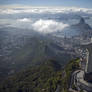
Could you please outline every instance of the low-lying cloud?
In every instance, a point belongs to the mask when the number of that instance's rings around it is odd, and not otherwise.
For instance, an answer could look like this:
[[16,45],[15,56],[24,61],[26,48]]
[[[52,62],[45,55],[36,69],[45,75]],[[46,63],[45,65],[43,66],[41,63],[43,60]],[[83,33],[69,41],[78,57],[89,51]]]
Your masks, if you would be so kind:
[[18,22],[32,22],[32,20],[27,18],[22,18],[24,19],[17,19]]
[[[92,14],[92,9],[85,8],[71,7],[30,7],[24,6],[26,7],[20,7],[19,9],[18,5],[16,8],[11,7],[13,8],[4,8],[2,9],[1,7],[0,12],[0,14],[12,14],[25,13],[63,13],[76,12],[81,12],[88,13]],[[18,8],[17,9],[17,7],[18,7]]]
[[48,20],[44,19],[40,19],[33,21],[32,19],[28,18],[21,18],[23,19],[18,19],[14,22],[13,22],[8,26],[13,27],[25,29],[29,29],[30,31],[33,30],[37,32],[46,34],[55,32],[59,31],[63,31],[65,28],[69,26],[69,25],[62,22],[54,21],[56,20],[52,20],[46,19]]
[[69,26],[68,24],[65,24],[61,22],[57,22],[53,20],[43,20],[41,19],[37,21],[33,24],[32,25],[34,30],[42,33],[50,33],[58,31],[61,31],[65,28]]

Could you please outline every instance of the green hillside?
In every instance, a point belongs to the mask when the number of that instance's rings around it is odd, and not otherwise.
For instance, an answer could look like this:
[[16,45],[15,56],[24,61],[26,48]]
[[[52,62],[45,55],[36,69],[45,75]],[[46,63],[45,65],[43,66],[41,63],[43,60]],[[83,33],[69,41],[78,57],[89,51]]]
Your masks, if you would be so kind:
[[68,92],[68,87],[70,79],[70,76],[73,71],[79,67],[78,62],[75,62],[79,59],[75,59],[77,60],[73,60],[69,62],[64,69],[62,69],[60,64],[57,61],[53,60],[48,60],[44,62],[46,63],[42,63],[42,64],[35,67],[32,67],[22,71],[12,76],[8,77],[5,81],[1,83],[0,88],[0,92],[54,92],[58,89],[60,92],[64,91],[62,92]]

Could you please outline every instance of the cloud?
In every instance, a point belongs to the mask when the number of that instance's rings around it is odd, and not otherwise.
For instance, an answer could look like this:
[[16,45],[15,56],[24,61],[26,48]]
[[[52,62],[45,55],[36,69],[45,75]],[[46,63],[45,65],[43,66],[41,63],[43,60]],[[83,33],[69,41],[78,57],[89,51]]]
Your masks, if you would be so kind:
[[7,20],[7,24],[8,22],[11,24],[7,25],[10,27],[14,27],[18,28],[27,29],[33,30],[41,33],[50,33],[58,31],[61,31],[65,28],[69,26],[68,24],[65,24],[61,22],[58,22],[54,20],[47,20],[49,19],[45,20],[43,19],[35,20],[35,21],[29,18],[23,18],[21,19],[11,20],[11,22],[8,21],[10,20]]
[[28,18],[20,18],[22,19],[11,20],[11,23],[8,19],[9,24],[10,23],[9,27],[13,27],[25,29],[31,29],[32,27],[31,28],[32,25],[32,21],[33,23],[32,19]]
[[17,7],[13,7],[9,8],[11,7],[7,8],[0,8],[0,14],[12,14],[25,13],[63,13],[76,12],[81,12],[88,13],[92,14],[92,9],[85,8],[71,7],[36,7],[22,6],[21,7],[15,6]]
[[41,19],[37,21],[33,24],[32,25],[34,30],[35,30],[42,33],[50,33],[58,31],[61,31],[65,28],[69,26],[68,24],[65,24],[61,22],[57,22],[53,20],[43,20]]
[[8,9],[0,9],[0,14],[12,14],[23,13],[19,11],[20,10]]
[[22,22],[32,22],[32,20],[27,18],[22,18],[24,19],[17,19],[17,21]]

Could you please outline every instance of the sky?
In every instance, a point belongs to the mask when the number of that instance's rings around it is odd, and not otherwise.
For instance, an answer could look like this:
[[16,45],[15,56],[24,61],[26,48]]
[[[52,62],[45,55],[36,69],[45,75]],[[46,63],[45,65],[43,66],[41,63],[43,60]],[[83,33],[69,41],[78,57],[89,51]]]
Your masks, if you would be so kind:
[[75,7],[88,8],[92,8],[92,0],[0,0],[0,5],[4,5],[17,4],[25,5],[36,6],[62,6],[71,7]]

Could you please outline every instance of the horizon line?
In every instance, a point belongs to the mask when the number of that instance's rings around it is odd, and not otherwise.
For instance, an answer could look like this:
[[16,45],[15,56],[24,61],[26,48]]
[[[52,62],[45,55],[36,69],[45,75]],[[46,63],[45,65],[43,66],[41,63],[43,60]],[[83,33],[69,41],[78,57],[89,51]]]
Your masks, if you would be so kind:
[[61,8],[79,8],[92,9],[90,6],[90,8],[88,7],[89,8],[85,7],[73,6],[66,6],[54,5],[31,5],[27,4],[29,5],[25,4],[27,5],[21,4],[0,4],[0,8],[25,8],[38,7],[54,7],[58,8],[56,7]]

